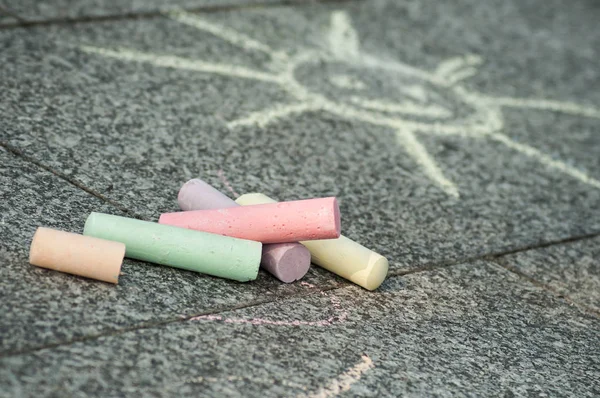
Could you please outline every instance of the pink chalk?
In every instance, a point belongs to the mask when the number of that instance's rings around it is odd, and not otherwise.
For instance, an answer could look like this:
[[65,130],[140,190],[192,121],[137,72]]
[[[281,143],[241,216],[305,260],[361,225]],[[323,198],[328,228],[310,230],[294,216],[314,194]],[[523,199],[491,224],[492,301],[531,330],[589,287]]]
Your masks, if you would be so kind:
[[[263,245],[261,267],[283,282],[288,283],[301,279],[307,272],[310,266],[311,257],[310,253],[306,247],[298,243],[277,243],[273,244]],[[237,203],[207,183],[199,179],[192,179],[185,183],[179,191],[178,200],[180,208],[185,211],[197,210],[220,209],[240,206]]]
[[338,203],[335,197],[323,198],[228,208],[216,210],[201,210],[170,213],[165,213],[160,216],[159,223],[250,240],[258,241],[264,243],[285,243],[306,240],[334,239],[340,237],[340,219]]

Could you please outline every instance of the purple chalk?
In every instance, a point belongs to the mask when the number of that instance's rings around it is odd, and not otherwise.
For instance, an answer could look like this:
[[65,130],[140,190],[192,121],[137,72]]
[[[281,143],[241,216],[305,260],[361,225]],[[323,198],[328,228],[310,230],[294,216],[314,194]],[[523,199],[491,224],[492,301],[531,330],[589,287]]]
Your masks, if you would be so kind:
[[191,179],[183,185],[178,194],[178,203],[181,209],[185,211],[198,210],[218,209],[235,207],[239,206],[236,202],[207,183],[199,179]]
[[[307,272],[310,266],[310,253],[308,249],[301,244],[297,243],[263,244],[261,264],[262,268],[266,270],[283,282],[288,283],[301,279]],[[185,183],[179,191],[178,202],[181,209],[185,211],[198,210],[219,209],[239,206],[236,202],[205,182],[199,179],[192,179]]]

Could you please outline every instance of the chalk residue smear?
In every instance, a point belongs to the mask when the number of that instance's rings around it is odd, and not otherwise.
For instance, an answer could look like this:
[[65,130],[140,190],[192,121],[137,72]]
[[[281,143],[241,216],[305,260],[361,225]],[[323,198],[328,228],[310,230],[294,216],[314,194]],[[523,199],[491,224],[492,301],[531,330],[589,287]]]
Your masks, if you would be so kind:
[[374,367],[373,361],[366,355],[362,355],[362,360],[332,381],[326,386],[322,388],[317,392],[306,396],[302,395],[299,397],[314,398],[324,398],[333,397],[349,390],[353,384],[359,381],[365,372]]
[[240,196],[233,188],[226,177],[223,170],[221,169],[218,170],[218,175],[221,181],[224,185],[236,198]]

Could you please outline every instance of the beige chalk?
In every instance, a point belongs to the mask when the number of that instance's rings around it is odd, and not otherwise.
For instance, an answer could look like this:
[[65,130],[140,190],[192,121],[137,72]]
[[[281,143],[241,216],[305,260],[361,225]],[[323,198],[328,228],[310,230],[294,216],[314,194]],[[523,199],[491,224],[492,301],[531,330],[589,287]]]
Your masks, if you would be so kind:
[[[310,250],[312,262],[352,282],[369,290],[373,290],[380,286],[386,277],[389,267],[388,260],[379,254],[344,236],[337,239],[318,240],[304,241],[300,242]],[[253,193],[240,196],[236,199],[236,203],[243,205],[252,205],[277,202],[265,195],[258,193]]]
[[35,233],[31,244],[29,262],[33,265],[107,282],[117,284],[126,248],[123,243],[106,240],[47,228],[39,227]]

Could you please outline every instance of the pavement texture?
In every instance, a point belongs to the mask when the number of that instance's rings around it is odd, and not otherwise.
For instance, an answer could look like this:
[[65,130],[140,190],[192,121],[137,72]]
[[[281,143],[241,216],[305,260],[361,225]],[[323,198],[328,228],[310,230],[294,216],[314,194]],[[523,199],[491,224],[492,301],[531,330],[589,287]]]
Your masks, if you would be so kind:
[[[31,23],[72,20],[85,20],[110,17],[117,18],[144,16],[181,9],[200,11],[211,11],[231,8],[260,6],[279,3],[275,0],[140,0],[87,0],[83,1],[71,0],[55,0],[48,2],[44,2],[33,0],[0,0],[0,9],[16,17],[20,22]],[[0,23],[14,24],[15,20],[3,20],[0,16]],[[286,3],[301,3],[308,0],[290,0]]]
[[[551,1],[437,2],[433,1],[253,2],[170,1],[166,2],[22,2],[3,0],[0,9],[0,75],[0,396],[559,396],[595,397],[600,394],[600,70],[599,6],[593,1]],[[175,211],[178,188],[192,177],[200,177],[231,196],[258,191],[280,200],[336,195],[341,203],[343,233],[389,258],[390,276],[378,290],[370,293],[314,265],[303,281],[285,286],[262,271],[256,281],[244,284],[127,259],[117,287],[28,265],[29,244],[37,225],[80,233],[88,213],[96,211],[155,221],[162,212]]]

